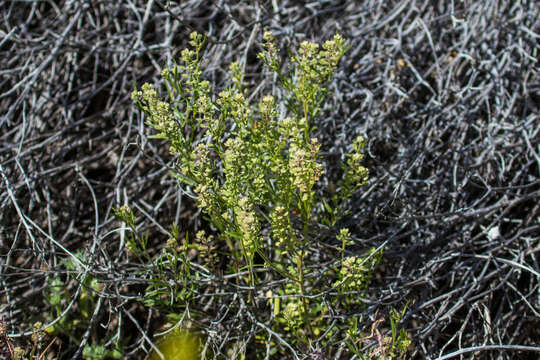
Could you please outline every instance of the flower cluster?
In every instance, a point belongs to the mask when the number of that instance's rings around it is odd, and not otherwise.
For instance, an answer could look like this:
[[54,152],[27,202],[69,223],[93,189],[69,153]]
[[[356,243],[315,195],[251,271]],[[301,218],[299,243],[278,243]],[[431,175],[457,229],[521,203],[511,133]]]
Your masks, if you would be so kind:
[[292,228],[290,220],[289,213],[284,206],[279,205],[275,207],[270,216],[272,229],[272,232],[276,240],[276,247],[280,249],[283,253],[290,249],[288,249],[292,235]]
[[351,237],[350,230],[347,228],[342,228],[337,236],[337,240],[341,242],[342,243],[344,247],[351,242]]
[[146,113],[150,115],[150,121],[152,122],[152,126],[162,134],[168,134],[174,131],[176,127],[169,103],[159,100],[157,92],[150,83],[146,83],[142,85],[141,90],[134,90],[131,96],[132,100],[137,101],[144,109]]
[[214,179],[210,179],[205,183],[200,183],[196,185],[194,191],[197,195],[197,205],[204,211],[209,214],[213,213],[220,208],[219,201],[216,189],[218,186]]
[[271,31],[266,31],[263,35],[263,39],[264,41],[263,46],[263,50],[258,56],[265,64],[270,70],[274,72],[278,72],[280,68],[281,63],[279,59],[278,54],[277,48],[275,44],[275,40],[273,35]]
[[195,147],[193,151],[190,155],[190,161],[183,165],[187,165],[184,170],[189,173],[198,180],[201,179],[211,178],[213,170],[212,163],[209,154],[210,154],[210,150],[207,144],[203,143],[198,143]]
[[246,99],[242,93],[235,89],[229,88],[219,93],[219,99],[217,100],[217,104],[220,108],[222,117],[228,119],[232,119],[241,130],[248,126],[251,116],[251,111]]
[[259,111],[263,120],[269,120],[276,115],[275,108],[275,100],[273,96],[271,95],[268,95],[264,96],[262,101],[259,105]]
[[[284,293],[287,297],[285,298],[284,303],[284,307],[282,313],[283,318],[285,322],[285,330],[289,331],[293,331],[299,328],[303,323],[303,318],[302,299],[298,296],[296,296],[299,292],[298,286],[296,284],[292,284],[288,283],[284,289]],[[288,295],[294,295],[292,296],[287,296]]]
[[381,256],[380,252],[376,252],[370,251],[367,257],[352,256],[347,257],[342,261],[341,268],[338,275],[339,280],[333,286],[339,287],[342,292],[362,291],[366,289],[369,283],[373,269],[381,260]]
[[296,71],[297,85],[292,89],[297,101],[298,113],[306,122],[304,129],[309,130],[309,115],[313,116],[318,114],[322,100],[325,96],[325,89],[322,85],[327,81],[334,72],[340,59],[347,49],[343,38],[337,33],[332,40],[328,40],[323,46],[323,50],[321,52],[318,45],[306,41],[301,43],[297,56],[293,56],[291,61],[296,65]]
[[125,222],[129,224],[134,224],[135,222],[135,216],[132,210],[129,206],[125,205],[123,205],[115,211],[115,215],[120,219]]
[[361,135],[354,140],[352,153],[348,154],[347,157],[346,164],[344,164],[344,177],[340,187],[340,192],[342,199],[347,199],[360,187],[368,183],[367,182],[369,173],[368,169],[361,165],[364,158],[364,156],[362,152],[365,146],[365,140]]
[[343,263],[345,251],[346,246],[350,244],[352,241],[350,232],[348,228],[343,228],[339,231],[341,232],[336,236],[337,240],[341,243],[342,247],[341,248],[341,259]]
[[294,185],[297,187],[301,195],[302,201],[306,201],[314,185],[318,180],[322,174],[323,170],[322,165],[316,162],[316,158],[319,151],[320,146],[317,139],[313,138],[311,141],[310,148],[306,149],[295,144],[292,145],[290,151],[289,166],[293,180]]
[[260,225],[254,210],[247,197],[243,197],[238,200],[238,205],[235,210],[236,216],[236,222],[242,236],[242,244],[243,250],[247,258],[251,258],[254,254],[260,241]]
[[216,265],[218,256],[217,254],[216,247],[214,244],[214,235],[207,235],[203,230],[196,232],[195,242],[201,258],[208,267],[209,269],[213,269]]
[[343,291],[355,291],[364,290],[366,283],[366,272],[369,270],[364,265],[364,259],[360,257],[355,256],[351,256],[344,259],[342,266],[339,273],[342,282],[341,286]]

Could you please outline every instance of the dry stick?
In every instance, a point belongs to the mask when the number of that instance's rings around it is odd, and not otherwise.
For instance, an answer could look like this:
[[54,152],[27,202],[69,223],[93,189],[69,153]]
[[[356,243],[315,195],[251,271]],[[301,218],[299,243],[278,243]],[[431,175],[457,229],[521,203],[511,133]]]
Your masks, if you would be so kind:
[[9,338],[7,335],[7,329],[5,324],[1,318],[0,321],[0,339],[3,343],[4,346],[7,347],[10,357],[13,357],[13,347]]
[[37,247],[41,253],[41,249],[34,236],[27,221],[26,222],[26,217],[20,208],[12,190],[11,189],[11,185],[5,173],[2,165],[0,163],[0,172],[6,185],[7,193],[13,204],[19,217],[25,228],[28,235],[35,247]]
[[[281,342],[284,346],[288,348],[297,360],[299,360],[299,358],[294,349],[290,344],[277,333],[272,330],[265,324],[257,320],[255,316],[250,312],[246,311],[248,315],[255,324],[268,332],[269,335],[273,336]],[[246,305],[241,297],[239,297],[239,299],[243,307],[247,309]]]
[[[47,238],[53,243],[61,249],[67,254],[79,265],[87,271],[89,270],[87,265],[82,262],[79,258],[65,247],[53,237],[45,231],[31,219],[23,213],[19,208],[21,220],[27,229],[27,231],[31,231],[29,225],[31,225]],[[0,169],[1,171],[1,164]]]
[[43,358],[46,354],[50,347],[56,342],[57,338],[56,337],[52,339],[48,345],[41,354],[38,359],[38,360],[42,360]]
[[443,360],[448,359],[464,354],[471,352],[481,351],[496,350],[504,350],[523,351],[540,352],[540,347],[533,346],[513,345],[486,345],[482,346],[475,346],[461,349],[452,353],[444,355],[440,357],[436,358],[436,360]]
[[[538,185],[528,177],[538,178],[534,131],[520,137],[527,116],[526,130],[535,125],[532,111],[527,109],[527,96],[535,89],[530,80],[538,76],[533,69],[530,76],[521,76],[519,69],[530,67],[538,50],[526,40],[535,38],[533,13],[518,2],[501,7],[498,14],[493,7],[494,1],[462,6],[451,13],[458,21],[448,16],[447,3],[409,6],[399,12],[391,7],[400,7],[395,0],[389,3],[389,11],[380,7],[377,1],[368,1],[365,8],[353,7],[342,15],[336,24],[351,33],[354,44],[350,60],[358,63],[358,71],[338,80],[346,83],[348,90],[338,95],[345,100],[360,94],[359,88],[365,87],[363,109],[354,110],[341,129],[344,139],[356,128],[370,129],[370,139],[387,139],[390,134],[397,151],[389,161],[379,160],[380,150],[373,151],[373,161],[377,162],[376,172],[387,166],[392,173],[399,173],[399,163],[405,159],[409,150],[418,160],[403,178],[403,191],[397,199],[403,200],[402,219],[389,214],[386,219],[380,211],[380,198],[391,192],[395,185],[394,178],[388,176],[373,184],[369,198],[362,195],[354,219],[362,227],[368,218],[374,220],[365,227],[367,238],[362,244],[377,244],[385,235],[397,231],[388,248],[388,254],[399,252],[399,245],[419,244],[414,250],[425,256],[431,266],[413,266],[401,257],[395,265],[403,274],[385,283],[378,298],[385,302],[391,302],[404,293],[415,296],[424,291],[433,292],[429,297],[436,298],[448,288],[435,288],[447,274],[446,268],[451,265],[456,279],[460,278],[469,262],[459,262],[461,252],[465,249],[472,254],[510,259],[507,254],[536,241],[535,218],[538,208],[529,204],[538,195],[533,192]],[[378,111],[385,75],[379,72],[375,60],[403,56],[411,73],[402,75],[403,85],[398,81],[392,84],[408,94],[415,108],[407,108],[407,102],[390,104],[389,112],[408,112],[410,116],[385,117]],[[435,109],[428,104],[436,96],[425,87],[434,67],[433,58],[417,59],[416,50],[431,54],[420,27],[413,25],[416,17],[425,23],[440,54],[439,61],[445,72],[444,54],[452,50],[457,52],[449,68],[441,97],[443,109]],[[306,21],[301,27],[281,25],[299,23],[307,13],[292,2],[279,2],[279,20],[272,27],[289,37],[296,36],[288,32],[299,29],[306,34],[314,34],[318,26]],[[506,284],[496,279],[496,269],[492,275],[484,277],[470,296],[469,301],[489,301],[481,291],[491,284],[512,299],[511,283],[534,305],[534,283],[517,286],[510,277]],[[41,146],[27,146],[21,165],[39,155],[43,164],[49,164],[48,150],[66,140],[63,132],[50,132],[54,139]],[[518,57],[508,57],[506,42],[495,30],[498,23],[514,27],[520,42],[513,49]],[[12,128],[2,134],[2,163],[7,174],[18,166],[10,157],[11,139],[18,129]],[[459,296],[442,298],[425,306],[420,316],[420,325],[441,307],[452,308]],[[478,231],[478,223],[490,228],[504,221],[509,228],[503,235],[507,241],[494,240],[492,245],[487,244],[485,230]],[[517,199],[527,208],[530,229],[526,234],[522,216],[513,211],[505,212],[505,201]],[[133,177],[125,188],[132,197],[154,177]],[[122,40],[118,45],[120,50],[133,51],[122,34],[105,27],[107,33],[102,35]],[[27,205],[24,194],[14,177],[11,189],[21,209]],[[425,250],[430,238],[440,238],[441,253],[433,254]],[[508,86],[508,76],[520,76],[523,88],[518,91]],[[0,194],[1,211],[9,212],[9,193]],[[65,168],[55,165],[44,173],[55,179]],[[512,320],[503,323],[515,333],[525,327]],[[493,327],[516,312],[493,316]],[[416,128],[431,117],[437,119],[428,128],[415,132]],[[538,265],[520,260],[513,261],[538,272]],[[400,133],[400,120],[409,122],[407,129],[412,135]],[[437,342],[428,342],[425,354],[434,353]],[[468,333],[463,335],[465,345],[477,344]],[[39,175],[29,183],[41,192]],[[472,277],[457,285],[463,290],[472,284]],[[22,44],[22,40],[12,35],[6,44]],[[450,29],[439,23],[446,18],[456,24]],[[132,270],[128,262],[122,264],[119,256],[117,265],[127,271]],[[35,144],[50,134],[40,134],[28,143]],[[404,29],[396,42],[386,41],[395,38],[396,27]],[[136,7],[144,11],[147,1],[136,1]],[[54,112],[48,122],[55,127],[58,117]],[[426,99],[419,99],[414,93],[426,90]],[[54,106],[62,101],[58,92],[51,102]],[[451,185],[446,178],[450,168],[454,169]],[[447,196],[452,202],[449,207],[440,203]],[[425,357],[420,346],[415,349],[417,357]],[[40,86],[38,81],[27,94],[27,98]],[[57,72],[66,71],[66,65],[58,63]],[[499,271],[508,270],[513,264],[502,264]],[[478,201],[467,197],[479,190]],[[147,47],[143,51],[164,51],[156,47]],[[48,47],[52,49],[56,40],[49,37]],[[447,39],[459,35],[458,45]],[[102,156],[96,156],[91,160],[102,164]],[[523,114],[517,112],[517,104],[522,102]],[[498,89],[508,89],[508,96],[503,96]],[[15,294],[16,288],[10,283],[9,293]],[[483,47],[486,36],[494,40]],[[461,321],[457,313],[450,318],[454,321]],[[479,277],[473,269],[465,274]],[[417,134],[420,141],[408,144]],[[494,181],[505,185],[496,190]],[[513,169],[518,169],[513,177],[507,174]],[[490,180],[487,167],[496,177]],[[467,217],[460,216],[463,212],[455,209],[465,209]],[[414,229],[405,232],[401,225]],[[496,98],[488,100],[491,90]],[[83,225],[73,231],[85,231]],[[360,36],[369,32],[373,38]],[[65,41],[60,52],[68,48]],[[491,67],[497,68],[497,73],[489,71]],[[157,25],[157,35],[163,30]],[[532,272],[531,282],[537,278]],[[147,68],[140,72],[148,75]],[[407,11],[412,15],[403,18]],[[328,17],[328,24],[335,20]],[[452,335],[448,330],[443,336]],[[98,43],[100,52],[104,46]],[[417,176],[423,173],[429,178]]]
[[100,307],[101,309],[102,297],[100,296],[99,295],[98,300],[89,324],[88,325],[86,330],[83,336],[80,344],[77,350],[73,356],[72,355],[72,360],[76,360],[79,359],[82,352],[89,339],[91,330],[95,323],[98,318]]
[[[71,301],[66,308],[57,318],[50,322],[46,324],[42,327],[44,330],[51,327],[64,318],[71,310],[77,300],[78,300],[80,292],[87,275],[87,272],[84,272],[83,278],[79,284],[75,293]],[[25,332],[8,334],[9,337],[20,337],[32,335],[34,332],[33,330]]]
[[[241,31],[230,39],[223,41],[218,40],[211,36],[205,33],[205,40],[214,45],[225,45],[230,44],[230,41],[242,35],[242,33],[248,29],[250,25],[258,23],[263,21],[261,20],[257,20],[247,25],[243,31]],[[198,31],[171,11],[169,7],[164,5],[161,1],[155,0],[159,7],[164,10],[168,12],[169,14],[192,32]]]
[[0,126],[2,126],[4,122],[9,121],[13,113],[18,107],[22,101],[26,98],[26,96],[38,77],[49,64],[50,62],[54,60],[58,52],[66,39],[67,36],[75,24],[76,24],[87,5],[81,5],[77,13],[63,32],[58,40],[57,40],[54,48],[50,55],[47,57],[33,73],[30,78],[27,82],[25,87],[22,93],[11,107],[5,117],[0,122]]
[[149,344],[152,348],[158,355],[162,359],[166,360],[164,356],[152,341],[141,327],[137,320],[129,313],[130,312],[122,308],[122,310],[132,321],[140,332],[143,337]]

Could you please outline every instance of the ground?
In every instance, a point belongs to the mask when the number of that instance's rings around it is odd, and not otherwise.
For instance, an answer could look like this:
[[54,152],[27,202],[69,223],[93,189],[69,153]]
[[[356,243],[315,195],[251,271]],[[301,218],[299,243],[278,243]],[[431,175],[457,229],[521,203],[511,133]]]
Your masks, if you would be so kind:
[[[487,348],[491,345],[536,346],[540,338],[540,140],[538,55],[539,7],[535,1],[324,1],[307,3],[295,1],[135,1],[71,2],[0,2],[0,223],[1,319],[6,327],[3,352],[11,351],[6,343],[30,349],[33,324],[38,320],[47,325],[62,323],[64,331],[45,336],[40,352],[57,336],[48,352],[56,358],[80,358],[87,344],[113,358],[114,343],[120,343],[123,358],[144,358],[152,348],[151,341],[165,321],[163,313],[142,305],[138,298],[149,282],[140,272],[146,265],[123,248],[127,236],[112,211],[128,203],[136,214],[138,231],[148,235],[152,257],[159,253],[168,239],[171,224],[178,224],[182,235],[209,227],[193,201],[181,191],[168,169],[175,163],[164,141],[149,138],[153,133],[129,98],[135,84],[159,83],[160,69],[178,59],[193,30],[208,36],[203,57],[204,77],[218,88],[223,86],[229,63],[239,61],[246,70],[248,86],[255,100],[274,86],[262,74],[257,56],[265,29],[273,32],[284,58],[304,40],[323,42],[339,32],[351,46],[340,63],[314,135],[320,140],[330,184],[341,176],[339,162],[358,134],[367,138],[364,165],[370,170],[370,182],[356,193],[348,205],[349,215],[339,224],[352,230],[358,250],[383,246],[383,259],[367,292],[372,303],[365,309],[361,324],[367,333],[379,317],[388,317],[388,306],[408,307],[400,324],[414,342],[406,358],[434,358],[476,346],[478,351],[465,353],[465,358],[537,359],[539,348]],[[217,354],[221,345],[231,341],[251,343],[252,319],[246,314],[225,315],[218,303],[193,309],[206,317],[201,332],[217,334],[209,344]],[[365,343],[368,350],[378,345],[374,339]],[[298,354],[310,356],[308,350],[298,348]],[[241,333],[223,331],[241,327]]]

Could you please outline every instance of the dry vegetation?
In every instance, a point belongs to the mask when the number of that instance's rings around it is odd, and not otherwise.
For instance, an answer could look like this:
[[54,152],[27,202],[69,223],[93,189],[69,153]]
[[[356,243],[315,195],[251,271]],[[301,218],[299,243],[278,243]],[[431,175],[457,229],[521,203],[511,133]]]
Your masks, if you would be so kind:
[[[139,275],[145,265],[128,255],[123,247],[125,235],[111,210],[127,203],[134,207],[140,232],[149,234],[150,245],[156,255],[167,240],[170,223],[178,224],[182,233],[206,226],[191,199],[182,194],[168,171],[172,158],[163,142],[147,139],[151,132],[129,98],[134,83],[157,82],[161,67],[179,57],[192,29],[209,35],[204,57],[206,78],[220,87],[229,64],[237,59],[246,67],[253,98],[272,86],[260,76],[260,64],[256,59],[263,29],[271,29],[283,49],[294,48],[303,40],[325,41],[337,31],[350,41],[350,49],[343,58],[317,131],[335,179],[340,175],[337,161],[358,133],[368,137],[365,166],[370,169],[370,182],[350,202],[352,214],[343,221],[363,248],[384,246],[384,262],[370,288],[371,304],[364,310],[363,325],[366,330],[392,305],[398,308],[410,302],[402,324],[414,341],[409,358],[435,358],[461,350],[466,358],[491,359],[536,359],[539,355],[540,325],[540,174],[539,66],[540,8],[535,1],[454,0],[422,1],[267,1],[263,2],[197,1],[170,2],[167,10],[161,0],[0,2],[0,313],[12,345],[26,345],[34,322],[54,323],[63,315],[85,318],[74,340],[62,334],[48,351],[59,358],[80,358],[85,345],[107,338],[106,348],[119,338],[126,358],[143,358],[152,347],[150,341],[164,321],[164,314],[142,305],[138,297],[149,279]],[[256,316],[230,296],[215,302],[203,295],[192,307],[205,316],[197,325],[206,331],[208,346],[219,354],[221,344],[251,342],[255,332],[266,332],[253,321]],[[53,279],[63,280],[63,295],[58,313],[46,295]],[[79,253],[86,264],[69,268],[64,262]],[[307,349],[296,349],[298,357],[317,358]],[[85,278],[99,279],[90,296]],[[93,298],[84,309],[78,298],[84,293]],[[227,313],[230,305],[245,311]],[[377,346],[375,336],[366,346]]]

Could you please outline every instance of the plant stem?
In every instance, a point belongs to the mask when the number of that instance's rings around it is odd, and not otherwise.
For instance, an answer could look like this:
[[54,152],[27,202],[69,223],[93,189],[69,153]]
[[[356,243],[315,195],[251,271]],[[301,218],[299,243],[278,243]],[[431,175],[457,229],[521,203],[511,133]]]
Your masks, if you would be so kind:
[[305,297],[306,291],[305,291],[303,271],[304,271],[303,266],[304,250],[303,247],[301,251],[297,258],[297,263],[298,279],[300,287],[303,309],[303,314],[304,322],[306,325],[309,336],[311,339],[313,336],[313,331],[311,325],[309,313],[309,306],[307,298]]

